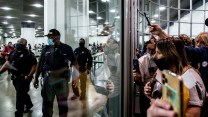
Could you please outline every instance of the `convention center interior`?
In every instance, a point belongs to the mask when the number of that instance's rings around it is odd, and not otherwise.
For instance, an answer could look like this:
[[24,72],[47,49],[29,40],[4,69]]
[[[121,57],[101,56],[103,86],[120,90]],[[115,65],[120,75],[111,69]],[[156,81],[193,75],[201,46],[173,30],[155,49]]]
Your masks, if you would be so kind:
[[208,0],[0,0],[0,107],[0,117],[158,117],[162,116],[175,117],[208,117],[208,25]]

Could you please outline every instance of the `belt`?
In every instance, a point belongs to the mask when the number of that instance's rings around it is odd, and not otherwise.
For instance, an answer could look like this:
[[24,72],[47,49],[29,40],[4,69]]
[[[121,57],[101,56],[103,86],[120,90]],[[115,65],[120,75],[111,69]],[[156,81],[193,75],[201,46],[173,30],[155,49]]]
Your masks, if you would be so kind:
[[58,70],[54,70],[46,71],[45,74],[46,76],[55,78],[62,77],[66,77],[67,74],[68,76],[69,69],[65,67],[66,68],[62,68]]

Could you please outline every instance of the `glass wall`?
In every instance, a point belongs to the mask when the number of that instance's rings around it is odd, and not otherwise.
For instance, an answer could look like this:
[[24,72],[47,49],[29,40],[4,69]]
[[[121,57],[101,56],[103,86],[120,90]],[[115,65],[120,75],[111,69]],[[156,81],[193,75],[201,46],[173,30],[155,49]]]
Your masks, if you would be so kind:
[[[191,37],[195,37],[200,33],[206,31],[207,31],[207,27],[204,24],[204,22],[207,17],[207,1],[203,0],[150,0],[147,2],[146,0],[141,1],[139,8],[140,6],[139,12],[146,12],[152,24],[153,23],[160,24],[160,25],[168,34],[173,36],[177,36],[180,34],[186,34]],[[145,19],[140,25],[140,26],[146,24],[146,23]],[[148,38],[146,38],[147,42]],[[144,28],[143,33],[145,30]]]
[[88,97],[87,101],[88,107],[85,111],[88,116],[93,117],[121,117],[121,113],[120,109],[121,103],[120,99],[121,97],[121,59],[120,52],[121,30],[121,23],[120,19],[121,15],[120,9],[121,5],[121,0],[66,0],[66,36],[66,43],[72,45],[73,49],[78,48],[79,38],[84,38],[87,43],[85,45],[91,52],[93,58],[93,62],[91,70],[88,77]]

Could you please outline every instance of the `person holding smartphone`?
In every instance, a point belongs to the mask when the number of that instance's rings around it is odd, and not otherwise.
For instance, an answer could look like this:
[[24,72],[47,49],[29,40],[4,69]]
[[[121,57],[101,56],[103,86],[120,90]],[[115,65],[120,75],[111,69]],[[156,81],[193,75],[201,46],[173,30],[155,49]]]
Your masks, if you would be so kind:
[[[185,49],[183,44],[181,40],[169,39],[162,39],[157,42],[156,47],[156,52],[154,56],[154,60],[158,68],[157,73],[156,79],[160,82],[162,83],[162,75],[161,71],[166,69],[171,71],[182,77],[184,83],[187,87],[189,91],[190,99],[188,103],[188,107],[186,109],[185,114],[186,116],[190,116],[199,117],[201,112],[201,108],[203,104],[205,97],[205,87],[203,82],[201,78],[197,72],[190,66],[186,56]],[[151,99],[153,99],[152,88],[152,86],[151,88],[148,82],[144,87],[144,91],[147,96]]]
[[137,61],[138,66],[137,64],[138,67],[134,66],[133,73],[134,80],[136,85],[138,85],[140,90],[140,107],[141,115],[142,117],[146,117],[147,115],[147,113],[146,112],[150,105],[149,106],[150,101],[145,95],[143,91],[143,88],[145,84],[153,79],[156,71],[157,69],[156,65],[153,60],[153,56],[155,52],[155,49],[153,48],[149,48],[149,46],[153,44],[150,40],[146,47],[147,51],[146,51],[147,53],[139,58],[138,59],[134,59],[134,65],[137,65],[135,64]]

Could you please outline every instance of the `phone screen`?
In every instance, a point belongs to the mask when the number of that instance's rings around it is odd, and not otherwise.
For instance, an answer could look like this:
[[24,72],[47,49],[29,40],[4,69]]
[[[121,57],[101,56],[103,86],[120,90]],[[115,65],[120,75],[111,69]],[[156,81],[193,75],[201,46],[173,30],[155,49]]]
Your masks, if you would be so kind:
[[138,59],[133,59],[133,69],[137,70],[138,72],[139,68],[139,64]]

